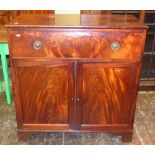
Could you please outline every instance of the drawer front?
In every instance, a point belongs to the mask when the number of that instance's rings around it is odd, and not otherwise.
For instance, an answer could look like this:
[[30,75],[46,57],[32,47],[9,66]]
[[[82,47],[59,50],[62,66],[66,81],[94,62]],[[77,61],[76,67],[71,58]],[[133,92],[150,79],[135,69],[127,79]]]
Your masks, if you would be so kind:
[[32,57],[63,58],[92,58],[119,59],[123,58],[128,59],[137,58],[141,56],[143,49],[142,51],[145,36],[145,32],[141,30],[115,29],[109,29],[93,30],[86,30],[58,31],[11,31],[10,37],[11,45],[11,52],[13,57]]

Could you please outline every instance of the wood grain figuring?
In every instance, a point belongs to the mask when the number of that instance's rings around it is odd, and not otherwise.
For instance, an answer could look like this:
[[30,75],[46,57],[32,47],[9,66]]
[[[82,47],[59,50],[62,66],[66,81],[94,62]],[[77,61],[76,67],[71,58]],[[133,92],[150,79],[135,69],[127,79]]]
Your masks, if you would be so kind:
[[[12,56],[17,57],[19,56],[24,57],[33,57],[62,58],[93,58],[118,59],[123,58],[127,59],[138,58],[141,56],[141,50],[143,42],[143,38],[144,32],[132,31],[116,29],[110,30],[104,30],[104,29],[97,32],[94,30],[88,31],[84,30],[78,33],[76,29],[75,32],[66,32],[67,30],[62,32],[58,32],[40,31],[42,32],[27,31],[11,32],[11,36],[12,48],[13,48],[12,52]],[[33,44],[36,40],[42,42],[42,47],[37,50],[33,48]],[[117,50],[112,50],[110,45],[114,42],[120,42],[120,48]],[[18,34],[21,37],[17,37]]]
[[68,71],[67,66],[62,64],[62,66],[56,67],[55,65],[53,68],[51,64],[51,66],[43,67],[19,67],[18,70],[18,75],[20,86],[20,91],[22,100],[22,104],[23,116],[24,123],[34,123],[41,124],[39,123],[46,124],[46,123],[53,124],[68,124]]
[[83,83],[82,81],[83,88],[82,93],[83,91],[82,108],[82,124],[93,124],[97,125],[112,124],[124,124],[128,122],[128,108],[130,104],[131,100],[130,101],[131,93],[131,89],[133,85],[132,80],[132,68],[130,67],[106,67],[102,64],[96,64],[98,65],[93,64],[85,65],[84,63],[83,68]]

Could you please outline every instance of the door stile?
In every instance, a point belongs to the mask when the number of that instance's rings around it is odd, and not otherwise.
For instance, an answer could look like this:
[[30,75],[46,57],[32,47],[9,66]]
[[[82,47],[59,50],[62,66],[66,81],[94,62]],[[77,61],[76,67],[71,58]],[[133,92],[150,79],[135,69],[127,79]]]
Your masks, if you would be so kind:
[[74,68],[74,62],[70,62],[69,67],[69,76],[68,80],[69,84],[69,91],[68,89],[69,93],[69,110],[68,108],[69,114],[69,123],[70,129],[74,129],[75,119],[75,113],[74,111],[75,107],[74,103],[75,105],[75,92],[74,94],[75,88],[75,84],[73,83],[75,83]]
[[73,61],[75,62],[71,63],[70,68],[70,72],[69,77],[70,83],[69,81],[70,87],[69,85],[70,90],[69,95],[70,93],[69,99],[70,97],[69,102],[69,108],[70,106],[69,113],[69,120],[70,128],[73,130],[79,130],[81,125],[81,102],[82,104],[81,100],[82,98],[81,94],[82,96],[81,90],[82,92],[82,66],[81,68],[82,63],[77,62],[79,61]]
[[81,117],[82,119],[81,115],[82,113],[81,111],[82,107],[82,103],[83,99],[82,101],[83,96],[81,95],[83,95],[82,90],[83,92],[82,83],[83,72],[82,69],[82,62],[78,62],[77,65],[76,69],[77,73],[76,80],[76,121],[75,119],[76,125],[76,129],[78,129],[78,131],[81,127]]

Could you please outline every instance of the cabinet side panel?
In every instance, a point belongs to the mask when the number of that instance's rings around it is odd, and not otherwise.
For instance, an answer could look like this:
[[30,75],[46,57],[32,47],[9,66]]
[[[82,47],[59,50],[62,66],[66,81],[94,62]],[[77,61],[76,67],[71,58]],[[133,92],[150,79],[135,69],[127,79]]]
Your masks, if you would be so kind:
[[61,66],[57,67],[56,65],[54,66],[50,65],[52,66],[41,67],[43,66],[25,67],[18,67],[17,71],[20,85],[20,87],[22,102],[23,117],[24,123],[33,124],[68,124],[68,68],[65,66]]

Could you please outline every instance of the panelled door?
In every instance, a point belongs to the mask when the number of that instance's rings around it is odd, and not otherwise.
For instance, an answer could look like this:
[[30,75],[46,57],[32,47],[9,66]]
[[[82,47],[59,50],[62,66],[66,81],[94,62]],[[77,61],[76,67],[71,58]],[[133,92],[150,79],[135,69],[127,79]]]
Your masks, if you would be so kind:
[[72,99],[74,88],[74,80],[72,75],[73,69],[73,63],[64,61],[59,61],[43,60],[41,61],[33,59],[34,60],[27,60],[26,58],[22,59],[14,60],[16,68],[16,73],[19,88],[20,96],[22,104],[21,105],[23,125],[24,127],[33,128],[41,127],[41,125],[43,129],[67,130],[72,127],[73,120],[71,115],[74,103]]
[[110,130],[115,126],[116,128],[123,129],[128,127],[129,114],[130,110],[129,107],[132,107],[132,90],[134,83],[135,78],[133,72],[133,65],[123,64],[123,65],[115,63],[116,64],[100,63],[79,63],[77,70],[77,97],[77,128],[84,130]]

